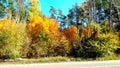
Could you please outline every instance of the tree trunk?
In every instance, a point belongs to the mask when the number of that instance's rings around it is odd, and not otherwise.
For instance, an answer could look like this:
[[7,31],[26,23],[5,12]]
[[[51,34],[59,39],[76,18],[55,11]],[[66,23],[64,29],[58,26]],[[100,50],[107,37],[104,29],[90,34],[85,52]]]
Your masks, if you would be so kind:
[[109,5],[110,11],[110,15],[109,22],[110,30],[111,32],[113,28],[112,17],[112,11],[111,13],[112,9],[112,0],[110,0]]

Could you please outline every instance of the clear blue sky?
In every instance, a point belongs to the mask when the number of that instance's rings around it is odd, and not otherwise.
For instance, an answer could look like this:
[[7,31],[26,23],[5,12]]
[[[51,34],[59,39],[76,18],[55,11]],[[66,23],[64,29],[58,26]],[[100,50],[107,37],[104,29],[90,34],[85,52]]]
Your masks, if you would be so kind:
[[65,13],[65,15],[68,14],[68,10],[73,7],[73,6],[76,2],[77,1],[80,6],[81,4],[82,3],[86,0],[40,0],[41,10],[46,16],[49,16],[50,15],[49,10],[50,10],[50,6],[52,6],[57,10],[62,9],[64,15]]

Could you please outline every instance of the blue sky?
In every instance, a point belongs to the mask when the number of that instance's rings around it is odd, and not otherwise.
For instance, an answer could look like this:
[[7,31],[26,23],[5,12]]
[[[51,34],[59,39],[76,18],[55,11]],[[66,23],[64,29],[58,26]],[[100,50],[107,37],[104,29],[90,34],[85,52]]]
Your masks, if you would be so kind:
[[46,16],[49,16],[50,15],[49,10],[50,10],[50,6],[52,6],[57,10],[62,9],[64,15],[65,13],[65,15],[68,14],[68,10],[73,7],[73,6],[76,2],[77,1],[80,6],[81,4],[82,3],[86,0],[40,0],[41,10]]

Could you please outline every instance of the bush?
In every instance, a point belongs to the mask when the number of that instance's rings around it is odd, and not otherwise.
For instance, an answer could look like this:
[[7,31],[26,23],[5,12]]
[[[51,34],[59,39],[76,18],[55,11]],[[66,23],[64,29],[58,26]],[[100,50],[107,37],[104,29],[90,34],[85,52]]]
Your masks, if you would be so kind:
[[76,42],[74,41],[78,40],[79,34],[78,36],[78,31],[77,27],[73,26],[71,27],[66,29],[64,33],[65,33],[66,38],[71,42]]
[[14,39],[12,39],[12,38],[9,31],[5,30],[4,30],[0,32],[0,58],[3,59],[14,58],[19,57],[20,54],[19,53],[17,50],[15,45],[14,44]]
[[54,20],[52,20],[48,18],[44,17],[45,18],[42,18],[38,16],[33,16],[33,17],[27,26],[28,32],[28,34],[31,38],[31,43],[29,47],[29,52],[28,50],[27,56],[31,58],[32,56],[32,58],[36,58],[50,56],[58,56],[58,55],[62,56],[66,56],[67,54],[68,52],[69,54],[69,42],[66,38],[63,33],[59,31],[58,26],[58,22]]
[[70,48],[72,48],[71,51],[73,56],[77,57],[90,58],[94,58],[98,57],[111,55],[115,54],[115,50],[119,47],[119,38],[117,34],[116,33],[108,32],[106,34],[106,30],[104,33],[104,29],[102,32],[103,27],[105,29],[107,29],[102,26],[100,27],[98,24],[94,23],[90,23],[90,25],[86,28],[82,28],[82,32],[80,33],[83,35],[80,35],[80,40],[77,44],[75,41],[72,45],[74,45]]
[[119,39],[118,41],[119,37],[113,33],[109,33],[107,34],[100,34],[97,40],[90,39],[86,40],[87,41],[83,44],[82,45],[79,53],[81,54],[81,57],[87,58],[91,58],[102,57],[115,54],[116,53],[114,53],[117,48],[119,45]]
[[101,33],[108,33],[110,29],[109,27],[109,23],[104,21],[104,23],[103,21],[100,25],[101,29]]
[[[69,42],[64,35],[60,35],[59,37],[56,37],[56,41],[54,38],[52,42],[54,44],[52,44],[54,47],[54,54],[55,52],[54,56],[67,56],[69,54],[70,50]],[[58,39],[57,40],[57,38],[58,38]]]
[[7,59],[13,58],[12,59],[21,57],[21,51],[23,44],[24,46],[26,35],[25,30],[25,26],[27,26],[23,23],[18,23],[18,24],[14,22],[16,21],[12,20],[8,20],[10,19],[6,20],[1,20],[0,23],[0,58]]

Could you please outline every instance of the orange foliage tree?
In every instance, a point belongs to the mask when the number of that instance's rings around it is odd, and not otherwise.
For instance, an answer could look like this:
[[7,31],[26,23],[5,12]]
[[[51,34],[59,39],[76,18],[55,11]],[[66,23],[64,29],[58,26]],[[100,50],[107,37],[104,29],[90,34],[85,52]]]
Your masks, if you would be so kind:
[[81,32],[85,39],[94,38],[94,39],[98,37],[98,33],[100,32],[100,26],[97,24],[92,22],[91,24],[90,22],[90,24],[87,28],[83,27],[82,30],[82,32]]
[[70,42],[73,42],[77,40],[78,38],[78,31],[77,27],[73,26],[65,30],[65,32],[64,32],[67,38]]

